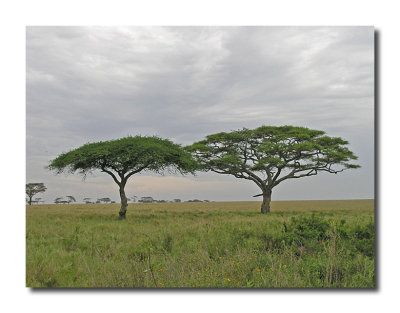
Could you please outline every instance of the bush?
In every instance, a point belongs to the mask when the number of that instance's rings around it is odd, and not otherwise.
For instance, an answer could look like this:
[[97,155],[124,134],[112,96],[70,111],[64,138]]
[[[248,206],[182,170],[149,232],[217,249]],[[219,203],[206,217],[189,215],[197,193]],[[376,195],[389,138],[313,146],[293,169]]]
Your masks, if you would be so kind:
[[311,217],[293,217],[289,223],[284,222],[282,233],[278,236],[267,238],[266,243],[268,249],[280,250],[288,245],[297,246],[306,246],[309,248],[315,248],[315,244],[328,239],[329,221],[322,218],[318,217],[313,214]]
[[356,253],[361,253],[366,256],[373,258],[374,254],[375,233],[374,224],[372,221],[366,225],[356,225],[353,229],[349,229],[345,224],[345,220],[336,221],[319,217],[313,214],[312,216],[298,217],[294,217],[288,222],[282,223],[282,230],[281,234],[272,236],[263,236],[265,244],[265,250],[270,251],[282,252],[287,247],[291,247],[297,256],[302,255],[305,251],[309,253],[314,252],[322,251],[323,246],[333,239],[332,234],[338,237],[334,240],[339,240],[339,244],[346,250],[354,255]]
[[350,236],[352,240],[352,245],[355,249],[357,251],[369,257],[373,258],[375,254],[374,250],[375,240],[375,229],[374,224],[375,223],[371,222],[364,226],[357,225],[355,228],[350,231]]
[[327,232],[329,228],[329,221],[326,220],[313,214],[311,217],[293,217],[290,224],[286,231],[287,232],[291,232],[297,236],[301,241],[308,240],[327,240]]

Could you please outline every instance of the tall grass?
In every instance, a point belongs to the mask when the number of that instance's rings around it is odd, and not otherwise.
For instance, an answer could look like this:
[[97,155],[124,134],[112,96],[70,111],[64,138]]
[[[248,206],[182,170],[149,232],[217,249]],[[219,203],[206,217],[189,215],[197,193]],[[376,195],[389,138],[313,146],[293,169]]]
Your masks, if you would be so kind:
[[272,202],[272,213],[264,215],[259,213],[259,203],[255,202],[136,204],[128,206],[127,221],[118,220],[118,205],[40,205],[27,207],[26,252],[26,286],[31,287],[175,287],[249,288],[334,287],[374,288],[374,200],[347,201],[316,201]]

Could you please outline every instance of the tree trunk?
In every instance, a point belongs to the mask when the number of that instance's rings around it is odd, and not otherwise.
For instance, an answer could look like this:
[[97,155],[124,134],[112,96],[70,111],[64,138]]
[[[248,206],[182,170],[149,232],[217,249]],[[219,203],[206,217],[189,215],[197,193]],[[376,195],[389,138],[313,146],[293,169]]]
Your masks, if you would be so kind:
[[128,204],[124,189],[125,185],[126,184],[121,183],[119,191],[120,192],[121,204],[121,208],[119,212],[119,215],[120,219],[126,219],[126,213]]
[[29,196],[29,202],[28,200],[29,205],[32,205],[32,199],[33,195],[31,196]]
[[270,207],[271,197],[272,191],[271,190],[267,190],[265,191],[264,191],[262,195],[263,195],[263,201],[261,207],[261,213],[265,214],[270,212]]

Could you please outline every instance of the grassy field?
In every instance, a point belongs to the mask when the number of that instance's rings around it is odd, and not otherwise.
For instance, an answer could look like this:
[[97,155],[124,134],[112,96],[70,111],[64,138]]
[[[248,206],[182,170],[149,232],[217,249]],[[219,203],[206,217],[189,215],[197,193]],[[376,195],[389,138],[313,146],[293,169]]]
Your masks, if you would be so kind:
[[254,202],[167,203],[163,204],[129,204],[127,219],[122,221],[118,220],[119,204],[34,205],[26,207],[26,287],[104,287],[135,288],[139,287],[162,288],[168,287],[235,288],[310,288],[329,287],[371,288],[375,287],[374,270],[374,200],[344,200],[340,201],[282,201],[272,202],[271,214],[259,214],[260,203]]

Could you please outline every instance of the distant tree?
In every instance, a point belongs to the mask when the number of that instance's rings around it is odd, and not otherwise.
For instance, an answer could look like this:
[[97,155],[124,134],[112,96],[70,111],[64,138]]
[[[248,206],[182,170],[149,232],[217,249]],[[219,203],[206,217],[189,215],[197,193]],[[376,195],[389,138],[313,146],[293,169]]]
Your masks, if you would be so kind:
[[224,132],[207,136],[205,140],[195,143],[187,148],[201,165],[202,171],[211,171],[253,181],[261,189],[262,193],[255,196],[262,196],[263,200],[260,213],[269,213],[272,189],[285,180],[299,178],[316,175],[321,172],[338,173],[346,169],[358,168],[359,166],[348,162],[358,159],[345,145],[349,143],[341,138],[325,136],[325,132],[302,127],[284,126],[280,127],[268,126],[263,126],[253,130],[245,129],[228,133]]
[[41,201],[42,198],[38,197],[40,198],[35,198],[34,202],[38,204],[39,203],[44,201]]
[[61,173],[65,171],[73,173],[77,171],[85,177],[94,170],[99,170],[110,175],[118,186],[121,200],[121,207],[119,213],[120,219],[125,219],[128,204],[125,192],[125,187],[128,180],[132,175],[145,171],[152,171],[158,173],[162,173],[166,170],[177,171],[183,174],[195,171],[196,164],[190,154],[184,151],[179,145],[175,144],[168,140],[155,137],[149,137],[135,136],[114,140],[87,144],[69,152],[62,154],[50,162],[48,169]]
[[137,202],[146,203],[152,203],[158,201],[156,200],[151,197],[147,196],[148,197],[141,197],[141,199]]
[[76,202],[76,199],[72,196],[65,196],[68,198],[67,202],[68,204],[72,202]]
[[47,187],[43,184],[45,183],[30,183],[26,184],[26,194],[28,197],[28,204],[31,205],[32,203],[32,197],[37,194],[45,192],[47,189]]
[[98,199],[100,202],[108,203],[111,202],[111,199],[107,197]]
[[90,199],[91,201],[91,198],[86,198],[88,197],[84,198],[83,197],[83,201],[87,204],[91,203]]
[[54,201],[55,204],[58,204],[63,202],[62,198],[63,200],[63,197],[57,197]]

